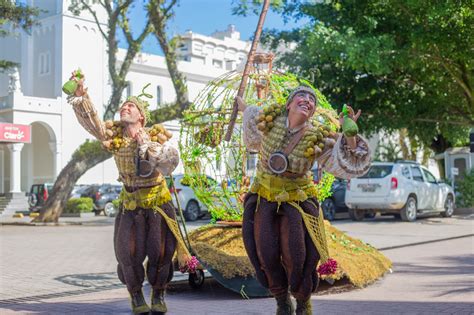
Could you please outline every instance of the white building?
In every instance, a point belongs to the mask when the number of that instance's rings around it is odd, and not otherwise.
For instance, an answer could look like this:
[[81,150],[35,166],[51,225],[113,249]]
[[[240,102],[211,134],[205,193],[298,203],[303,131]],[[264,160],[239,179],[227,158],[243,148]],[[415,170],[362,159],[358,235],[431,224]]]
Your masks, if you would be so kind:
[[[71,0],[46,0],[38,1],[28,0],[26,4],[38,6],[47,11],[40,16],[40,26],[33,29],[31,35],[18,31],[16,36],[0,38],[0,58],[16,62],[22,66],[11,74],[0,74],[0,122],[27,125],[31,126],[32,136],[32,143],[0,143],[0,194],[12,192],[18,193],[27,192],[33,183],[54,182],[57,175],[66,164],[74,152],[85,139],[92,138],[78,123],[70,106],[61,90],[62,84],[67,81],[74,69],[81,68],[86,76],[86,84],[89,88],[89,93],[100,115],[108,101],[111,89],[107,66],[107,47],[92,17],[85,14],[77,17],[67,10]],[[178,66],[187,78],[189,97],[191,101],[209,81],[234,68],[246,58],[246,54],[250,47],[250,42],[240,41],[240,35],[232,25],[225,32],[217,32],[210,37],[193,33],[189,31],[183,35],[184,40],[179,50],[180,61]],[[127,78],[130,84],[126,94],[137,95],[145,84],[150,83],[153,88],[147,92],[154,96],[150,103],[153,110],[161,103],[173,102],[176,98],[172,83],[169,76],[164,57],[147,54],[140,54],[134,60]],[[82,183],[115,183],[118,176],[113,160],[111,159],[88,171],[78,182]],[[175,134],[171,141],[177,142],[179,137],[179,127],[176,122],[166,125]],[[107,19],[105,13],[96,5],[97,16],[105,30]],[[123,60],[125,50],[120,50],[118,60]]]

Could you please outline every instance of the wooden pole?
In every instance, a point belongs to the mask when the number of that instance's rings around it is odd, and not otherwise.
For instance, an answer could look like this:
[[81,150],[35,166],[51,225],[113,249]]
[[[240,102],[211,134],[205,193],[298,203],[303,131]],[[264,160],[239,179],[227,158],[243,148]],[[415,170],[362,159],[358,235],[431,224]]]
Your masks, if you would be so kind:
[[[265,18],[270,4],[270,0],[265,0],[263,6],[256,29],[251,47],[244,70],[242,77],[237,96],[243,97],[244,93],[247,83],[250,70],[260,37],[262,30]],[[225,141],[230,141],[233,131],[238,112],[238,105],[236,100],[234,100],[233,109],[230,120],[229,125],[225,137]]]

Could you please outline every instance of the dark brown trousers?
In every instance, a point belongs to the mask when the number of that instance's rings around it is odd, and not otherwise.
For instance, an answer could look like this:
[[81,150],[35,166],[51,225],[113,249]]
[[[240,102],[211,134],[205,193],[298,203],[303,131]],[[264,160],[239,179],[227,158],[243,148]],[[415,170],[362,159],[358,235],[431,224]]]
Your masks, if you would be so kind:
[[[165,289],[166,285],[171,281],[173,274],[172,258],[176,247],[176,239],[168,227],[163,217],[159,214],[150,209],[138,209],[132,211],[120,209],[115,221],[114,240],[114,244],[115,254],[118,262],[118,266],[117,270],[120,281],[127,286],[128,291],[132,293],[141,290],[145,275],[145,269],[142,264],[147,256],[148,260],[146,267],[146,274],[149,282],[153,289]],[[175,209],[171,203],[165,203],[161,207],[169,217],[175,218]]]
[[[248,193],[244,201],[243,232],[244,244],[249,258],[255,269],[258,281],[276,297],[286,295],[289,289],[296,299],[307,300],[316,289],[318,284],[318,276],[316,270],[316,266],[319,260],[319,255],[304,225],[301,215],[298,210],[286,203],[281,203],[279,210],[277,202],[270,202],[261,196],[258,208],[257,203],[258,195]],[[299,204],[305,212],[317,216],[319,210],[314,206],[318,204],[316,199],[311,199],[312,203],[307,200]]]

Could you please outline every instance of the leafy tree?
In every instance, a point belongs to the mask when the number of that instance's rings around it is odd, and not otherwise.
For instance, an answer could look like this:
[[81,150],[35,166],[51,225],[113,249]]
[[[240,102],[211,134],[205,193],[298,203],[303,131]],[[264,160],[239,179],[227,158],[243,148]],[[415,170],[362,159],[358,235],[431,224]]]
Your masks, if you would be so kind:
[[[41,11],[36,8],[32,7],[21,4],[15,4],[14,2],[7,0],[0,0],[0,37],[4,37],[12,34],[13,30],[19,28],[23,30],[28,33],[30,32],[32,27],[38,24],[36,18]],[[11,61],[5,60],[0,60],[0,72],[3,72],[19,65]]]
[[[339,108],[346,102],[361,109],[364,115],[360,121],[361,129],[368,134],[382,130],[393,132],[405,127],[410,139],[418,139],[426,147],[430,147],[436,152],[442,152],[453,144],[466,144],[468,127],[474,125],[473,80],[474,71],[473,48],[474,13],[471,1],[410,1],[386,0],[364,1],[355,0],[295,1],[281,0],[275,8],[286,18],[306,18],[311,22],[293,31],[266,31],[266,42],[274,49],[284,44],[297,43],[296,49],[291,49],[280,58],[280,64],[309,79]],[[262,1],[239,1],[239,6],[248,10]]]
[[[131,30],[128,15],[134,4],[133,0],[97,1],[97,3],[106,11],[108,18],[106,29],[99,22],[95,11],[89,1],[83,0],[74,0],[69,9],[75,14],[79,14],[83,11],[88,11],[94,18],[99,29],[107,44],[109,74],[112,80],[112,93],[103,116],[104,120],[113,118],[120,104],[122,94],[126,86],[126,78],[133,60],[140,50],[144,39],[152,33],[156,36],[164,53],[177,96],[176,103],[164,106],[152,113],[152,124],[177,118],[181,115],[182,109],[186,108],[189,104],[185,79],[179,72],[176,65],[176,56],[174,52],[174,42],[168,40],[165,30],[168,19],[173,16],[173,9],[178,1],[150,0],[146,5],[149,17],[146,24],[138,36],[134,37]],[[40,214],[35,220],[45,222],[57,222],[62,211],[77,180],[88,170],[98,164],[110,158],[111,154],[104,150],[98,141],[86,141],[76,150],[71,159],[57,177],[52,192]],[[128,46],[123,62],[117,63],[118,41],[118,31],[123,32]]]

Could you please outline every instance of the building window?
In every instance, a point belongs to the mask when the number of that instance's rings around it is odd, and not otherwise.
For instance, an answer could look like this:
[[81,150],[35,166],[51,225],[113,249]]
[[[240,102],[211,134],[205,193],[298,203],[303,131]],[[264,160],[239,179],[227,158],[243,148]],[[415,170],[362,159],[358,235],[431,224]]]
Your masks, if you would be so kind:
[[161,86],[157,86],[156,91],[156,102],[158,108],[161,105],[162,101],[162,91]]
[[202,53],[203,47],[203,45],[199,43],[195,43],[194,45],[194,49],[197,53],[198,52]]
[[131,96],[132,96],[132,82],[128,81],[127,83],[126,92],[126,96],[127,98]]
[[51,70],[51,57],[50,52],[46,52],[44,53],[40,53],[39,56],[39,75],[41,75],[41,76],[50,74]]
[[128,97],[132,96],[132,84],[129,80],[128,82],[127,80],[126,85],[122,93],[122,98],[126,100]]
[[458,168],[458,174],[460,175],[456,175],[455,178],[457,180],[464,178],[464,176],[466,172],[467,166],[467,162],[465,158],[455,158],[453,162],[455,168]]
[[213,66],[218,68],[222,68],[223,66],[223,62],[221,60],[213,59]]

